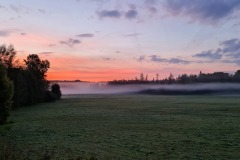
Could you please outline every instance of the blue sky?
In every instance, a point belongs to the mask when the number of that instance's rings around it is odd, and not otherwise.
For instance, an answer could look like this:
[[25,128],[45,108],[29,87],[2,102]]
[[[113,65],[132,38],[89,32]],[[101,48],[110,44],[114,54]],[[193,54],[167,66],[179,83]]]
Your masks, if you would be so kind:
[[48,79],[79,79],[92,81],[96,81],[127,78],[130,79],[135,77],[142,73],[149,74],[149,77],[154,78],[156,73],[160,74],[162,79],[172,73],[176,76],[183,73],[192,73],[197,74],[200,70],[204,72],[222,71],[231,72],[236,71],[240,65],[240,18],[240,0],[234,0],[123,0],[119,1],[115,0],[43,0],[39,1],[25,0],[1,0],[0,5],[0,40],[2,44],[13,44],[18,52],[18,58],[25,58],[28,54],[35,53],[39,54],[43,59],[49,59],[51,63]]

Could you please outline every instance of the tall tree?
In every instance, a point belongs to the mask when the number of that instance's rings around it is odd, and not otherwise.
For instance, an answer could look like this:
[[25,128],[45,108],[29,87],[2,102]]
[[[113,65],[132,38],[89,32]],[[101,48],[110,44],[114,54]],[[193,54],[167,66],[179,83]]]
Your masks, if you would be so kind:
[[34,72],[40,79],[44,80],[46,76],[46,74],[49,68],[50,68],[50,64],[48,60],[40,60],[39,56],[36,54],[31,54],[26,58],[28,59],[24,60],[25,63],[28,69],[29,70]]
[[141,80],[139,81],[144,81],[144,75],[145,74],[141,73],[139,79]]
[[49,87],[49,83],[46,79],[46,74],[49,68],[50,68],[50,64],[48,60],[41,60],[38,56],[37,54],[31,54],[26,58],[28,59],[24,60],[25,63],[27,67],[27,74],[28,90],[31,96],[28,98],[30,98],[29,100],[30,104],[38,103],[39,102],[44,101],[45,94]]
[[8,79],[6,70],[5,69],[3,65],[3,64],[0,63],[0,124],[2,124],[6,122],[8,115],[9,117],[9,112],[11,107],[13,94],[13,86],[12,82]]
[[235,82],[240,82],[240,70],[237,70],[234,75],[233,78]]
[[13,46],[13,45],[6,46],[5,44],[1,45],[0,46],[0,64],[1,62],[4,66],[4,67],[8,69],[13,67],[13,64],[15,56],[16,56],[16,52]]

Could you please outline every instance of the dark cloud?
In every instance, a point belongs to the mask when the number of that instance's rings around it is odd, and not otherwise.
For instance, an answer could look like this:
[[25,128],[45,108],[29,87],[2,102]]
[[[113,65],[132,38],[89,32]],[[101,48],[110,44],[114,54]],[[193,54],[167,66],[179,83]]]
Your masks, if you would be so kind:
[[235,27],[236,27],[240,26],[240,23],[236,23],[232,26]]
[[214,61],[210,60],[198,61],[189,60],[185,60],[181,58],[161,58],[161,57],[157,55],[153,55],[149,56],[142,55],[137,58],[137,61],[142,62],[153,62],[158,63],[173,64],[181,64],[183,65],[196,63],[198,64],[211,63]]
[[103,10],[99,12],[97,12],[97,15],[101,18],[119,18],[123,15],[122,14],[119,10]]
[[234,44],[239,40],[236,38],[228,40],[221,42],[220,41],[220,45],[227,46]]
[[232,39],[224,41],[219,43],[219,48],[215,50],[213,49],[206,51],[204,51],[200,53],[193,55],[193,57],[204,58],[212,60],[219,60],[219,62],[228,63],[234,63],[238,65],[240,65],[240,39],[235,39],[237,38],[233,39]]
[[211,49],[206,51],[203,51],[192,56],[192,57],[199,58],[203,58],[206,60],[200,60],[202,61],[196,60],[186,60],[179,58],[161,58],[160,56],[154,55],[146,57],[147,56],[143,55],[138,58],[138,61],[156,62],[159,63],[179,64],[185,64],[196,63],[200,64],[217,62],[222,63],[226,63],[235,64],[239,66],[240,66],[240,39],[235,39],[237,38],[233,39],[232,39],[220,42],[219,44],[219,48],[215,49]]
[[38,54],[45,55],[50,55],[54,53],[55,52],[42,52]]
[[5,7],[5,6],[0,5],[0,9],[6,8]]
[[223,47],[223,53],[227,53],[229,55],[227,56],[231,56],[235,58],[236,58],[240,57],[240,40],[238,39],[233,39],[225,41],[224,41],[220,43]]
[[71,38],[66,41],[60,41],[59,43],[63,45],[67,45],[67,46],[71,47],[75,45],[77,45],[81,43],[81,41],[77,39],[73,39]]
[[45,13],[47,12],[43,9],[39,9],[37,10],[41,13]]
[[138,12],[136,9],[136,6],[132,5],[130,5],[130,9],[127,11],[126,12],[118,10],[104,10],[97,12],[98,17],[101,18],[121,18],[123,16],[127,19],[131,20],[137,18]]
[[10,5],[10,8],[14,11],[18,13],[19,13],[21,9],[18,7],[14,5]]
[[141,61],[139,62],[144,61],[147,59],[145,59],[145,55],[141,55],[140,57],[139,55],[138,61]]
[[158,12],[157,8],[156,7],[158,1],[156,0],[145,0],[145,3],[144,1],[146,9],[152,14],[154,14]]
[[19,34],[22,36],[24,36],[28,34],[23,32]]
[[147,8],[149,12],[154,14],[158,12],[158,10],[154,7],[147,7]]
[[15,18],[13,17],[9,18],[10,20],[14,20],[19,19],[22,17],[20,16],[19,16]]
[[94,34],[88,33],[84,33],[86,34],[81,34],[77,35],[77,37],[84,38],[90,38],[94,37]]
[[[174,64],[189,64],[194,62],[192,61],[185,60],[178,58],[168,58],[170,59],[165,58],[161,58],[161,57],[156,55],[152,55],[147,57],[144,55],[142,55],[138,57],[137,60],[137,61],[142,62],[146,61],[147,62],[163,63]],[[195,63],[199,63],[201,62],[197,62]]]
[[234,11],[239,11],[240,7],[240,1],[238,0],[165,0],[164,3],[164,7],[170,15],[175,16],[184,16],[189,17],[191,21],[195,21],[203,23],[211,24],[215,24],[219,22],[222,19],[230,16],[236,12]]
[[167,62],[173,64],[188,64],[193,62],[185,60],[184,60],[177,58],[170,58],[172,59],[168,59]]
[[47,46],[52,47],[56,46],[56,44],[52,43]]
[[[0,37],[6,37],[12,35],[10,34],[15,34],[15,33],[19,34],[19,33],[21,30],[22,29],[14,28],[12,29],[0,30]],[[20,33],[21,36],[23,34],[21,33]]]
[[187,64],[192,63],[192,61],[184,60],[177,58],[169,58],[171,59],[162,58],[156,55],[152,55],[151,57],[150,55],[150,61],[155,62],[162,63],[177,64]]
[[23,6],[10,5],[10,9],[17,13],[18,14],[29,14],[30,10],[27,8]]
[[9,36],[11,32],[7,30],[3,30],[1,31],[0,29],[0,37],[5,37]]
[[138,33],[129,33],[131,34],[126,34],[123,36],[128,37],[136,37],[142,35]]
[[130,19],[135,19],[137,17],[138,13],[135,9],[132,9],[128,10],[125,14],[125,18]]
[[236,59],[234,60],[222,60],[223,63],[236,64],[238,66],[240,66],[240,59]]
[[158,0],[145,0],[145,2],[144,0],[145,4],[150,5],[156,5],[156,4]]
[[113,60],[111,58],[105,57],[104,56],[103,60],[108,61]]
[[212,60],[216,60],[221,59],[223,55],[222,56],[222,51],[220,48],[216,50],[212,50],[204,51],[200,53],[194,55],[193,57],[204,58],[211,59]]

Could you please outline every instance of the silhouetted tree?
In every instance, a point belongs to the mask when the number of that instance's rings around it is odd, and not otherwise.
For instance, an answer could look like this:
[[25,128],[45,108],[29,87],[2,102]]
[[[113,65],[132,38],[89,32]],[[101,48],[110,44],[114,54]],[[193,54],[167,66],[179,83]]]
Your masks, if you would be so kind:
[[6,122],[7,118],[9,115],[10,108],[12,103],[13,90],[13,86],[12,82],[8,79],[6,70],[5,70],[4,66],[0,63],[0,124],[2,124]]
[[169,77],[161,80],[158,79],[159,75],[160,74],[156,74],[156,80],[149,81],[147,78],[144,78],[144,74],[142,73],[141,73],[138,81],[137,77],[135,80],[118,80],[110,81],[109,84],[181,84],[198,83],[202,83],[219,82],[223,83],[224,82],[240,82],[240,70],[238,70],[234,75],[230,75],[229,73],[220,72],[208,73],[207,74],[203,73],[200,71],[199,75],[190,74],[190,75],[185,74],[179,75],[176,79],[171,73]]
[[50,64],[48,60],[42,60],[35,54],[30,54],[24,62],[25,62],[26,66],[27,73],[28,91],[30,96],[29,99],[30,104],[32,104],[44,101],[45,97],[45,94],[48,89],[49,85],[49,83],[46,79],[46,74],[49,68],[50,68]]
[[20,106],[29,104],[29,101],[30,93],[28,89],[30,84],[28,80],[28,71],[23,69],[24,68],[13,68],[9,70],[9,78],[13,81],[14,87],[13,105],[13,107],[18,107]]
[[148,81],[148,73],[145,78],[145,81]]
[[27,69],[35,73],[40,79],[45,80],[46,74],[49,68],[50,68],[50,64],[48,60],[40,60],[39,56],[36,54],[31,54],[26,58],[28,59],[24,60],[25,63],[27,67]]
[[235,73],[233,77],[234,82],[240,82],[240,70],[239,70],[236,72]]
[[172,73],[170,73],[170,74],[167,81],[168,81],[168,84],[173,84],[175,81],[174,77]]
[[[26,60],[24,60],[26,66],[14,66],[13,63],[13,59],[15,55],[14,53],[14,49],[12,46],[7,48],[6,46],[2,46],[2,53],[4,53],[1,59],[4,59],[5,68],[7,69],[9,78],[13,81],[14,85],[14,87],[13,106],[16,107],[24,105],[34,104],[39,102],[43,102],[45,100],[45,96],[46,92],[47,91],[49,86],[49,82],[46,79],[46,73],[50,66],[50,63],[46,60],[42,60],[37,56],[39,55],[33,54],[29,55]],[[9,54],[5,53],[9,52]],[[10,58],[8,61],[9,56]],[[10,51],[5,51],[8,50]],[[11,54],[10,53],[11,50]]]
[[52,94],[56,96],[57,99],[60,99],[62,95],[60,88],[60,85],[56,83],[51,86],[51,90]]
[[198,82],[197,75],[192,75],[192,73],[189,77],[189,82],[192,83],[197,83]]
[[145,74],[141,73],[139,79],[140,81],[144,81],[144,75]]
[[159,81],[159,74],[157,72],[156,77],[156,81]]
[[0,45],[0,63],[8,70],[9,68],[13,68],[13,62],[16,55],[16,52],[13,46],[14,45],[9,45],[8,47],[5,45]]

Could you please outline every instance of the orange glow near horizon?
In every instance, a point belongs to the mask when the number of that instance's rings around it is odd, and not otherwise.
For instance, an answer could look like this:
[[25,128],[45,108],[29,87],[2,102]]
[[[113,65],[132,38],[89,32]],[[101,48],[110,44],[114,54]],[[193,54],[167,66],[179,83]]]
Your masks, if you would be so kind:
[[114,70],[108,69],[110,70],[97,70],[92,72],[86,71],[69,71],[53,72],[49,71],[47,75],[47,79],[50,80],[77,80],[93,82],[105,81],[109,81],[119,79],[133,79],[134,77],[134,75],[138,75],[139,73],[139,71],[135,70]]
[[[144,75],[148,75],[148,80],[156,79],[156,74],[159,73],[159,79],[163,79],[169,76],[170,72],[176,77],[181,74],[197,74],[201,71],[195,67],[187,70],[182,65],[177,68],[173,67],[166,68],[168,67],[159,66],[160,70],[155,70],[156,66],[152,66],[144,69],[144,63],[142,69],[138,66],[134,66],[134,64],[130,62],[125,63],[129,65],[120,66],[122,64],[118,61],[112,62],[108,62],[97,59],[92,59],[84,57],[76,56],[60,56],[56,58],[52,55],[44,55],[40,54],[40,58],[44,60],[46,59],[50,61],[50,68],[47,74],[47,79],[50,80],[73,80],[71,81],[77,80],[93,82],[109,81],[113,80],[130,79],[134,79],[140,75],[140,73],[144,73]],[[235,72],[235,68],[223,66],[221,67],[218,66],[218,68],[224,71],[226,70]],[[217,71],[203,66],[201,72],[209,73]],[[24,58],[25,60],[28,53],[25,52],[20,55],[22,56],[15,58],[22,62]],[[119,66],[121,67],[119,69],[115,66]]]
[[[156,74],[159,73],[159,79],[163,79],[169,76],[170,72],[176,77],[181,74],[199,74],[200,71],[197,66],[191,65],[192,68],[186,69],[184,65],[180,65],[176,68],[175,66],[171,65],[150,65],[147,63],[140,64],[133,61],[125,60],[126,65],[122,65],[122,60],[107,61],[97,58],[92,58],[81,56],[70,56],[67,54],[60,54],[56,58],[55,55],[59,53],[54,53],[52,54],[39,54],[40,59],[44,60],[46,59],[50,61],[50,68],[47,74],[47,80],[79,80],[83,81],[96,82],[116,80],[127,79],[125,80],[134,79],[139,76],[141,72],[145,74],[143,75],[148,75],[148,80],[156,79]],[[237,69],[233,67],[229,67],[222,65],[217,65],[211,69],[206,66],[202,66],[201,72],[205,73],[209,73],[217,71],[213,68],[217,68],[221,71],[231,71],[233,72]],[[27,52],[20,52],[16,58],[16,60],[19,60],[20,64],[23,64],[23,59],[27,59],[26,58],[28,54]]]

